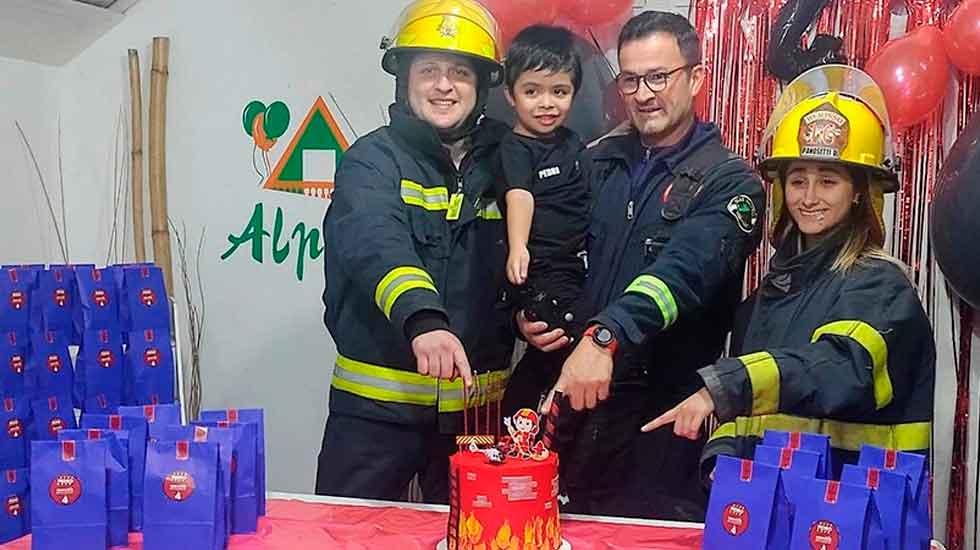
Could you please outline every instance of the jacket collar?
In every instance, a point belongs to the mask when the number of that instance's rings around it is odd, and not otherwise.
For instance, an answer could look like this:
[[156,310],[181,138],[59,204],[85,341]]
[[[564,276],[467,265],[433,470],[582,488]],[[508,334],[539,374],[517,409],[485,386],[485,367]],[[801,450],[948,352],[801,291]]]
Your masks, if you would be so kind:
[[764,284],[764,291],[785,294],[794,293],[807,286],[830,270],[847,238],[847,231],[839,229],[825,238],[813,248],[801,252],[801,239],[798,231],[794,230],[785,238],[771,261],[770,272],[766,277]]
[[[647,149],[643,146],[638,133],[635,129],[624,132],[615,132],[610,136],[600,140],[596,146],[593,157],[596,161],[611,160],[618,160],[629,166],[634,166],[643,160],[647,153]],[[678,144],[657,150],[650,150],[655,153],[657,159],[663,161],[670,171],[694,152],[708,142],[721,139],[720,131],[714,124],[700,121],[696,121],[688,135],[683,138]]]
[[[443,145],[435,128],[430,124],[414,115],[409,109],[397,102],[390,105],[389,110],[390,121],[389,127],[401,145],[437,163],[451,172],[456,170],[447,150]],[[508,129],[503,123],[484,117],[478,123],[477,131],[467,138],[471,140],[470,151],[497,144]]]

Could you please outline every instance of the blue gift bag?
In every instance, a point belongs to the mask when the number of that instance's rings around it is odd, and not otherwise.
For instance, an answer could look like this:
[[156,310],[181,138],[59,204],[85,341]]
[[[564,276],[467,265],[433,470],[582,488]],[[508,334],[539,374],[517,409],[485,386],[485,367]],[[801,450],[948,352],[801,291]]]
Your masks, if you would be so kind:
[[31,315],[31,291],[35,281],[36,273],[22,268],[9,268],[0,272],[0,330],[25,329],[30,325]]
[[231,487],[232,508],[231,531],[236,534],[256,532],[257,522],[260,513],[258,491],[259,481],[257,463],[257,430],[255,424],[231,424],[226,421],[212,422],[198,421],[193,423],[194,426],[203,427],[210,431],[229,432],[233,445],[233,473],[231,477]]
[[75,372],[75,399],[81,406],[82,411],[100,414],[116,414],[123,399],[124,369],[124,360],[121,335],[118,331],[107,329],[85,330],[76,361]]
[[860,450],[858,466],[871,467],[904,474],[909,478],[912,499],[911,512],[907,518],[906,547],[911,550],[928,549],[932,538],[931,505],[929,490],[929,482],[928,461],[925,455],[880,448],[864,444]]
[[789,514],[778,467],[755,463],[749,460],[719,455],[715,468],[714,477],[705,520],[703,550],[740,550],[744,549],[781,550],[787,547],[789,532]]
[[232,533],[243,533],[249,531],[237,531],[233,529],[232,522],[233,497],[232,490],[233,477],[238,470],[235,454],[234,435],[230,429],[215,428],[200,426],[171,426],[167,430],[165,441],[191,441],[197,443],[217,443],[219,450],[219,474],[221,478],[223,501],[222,507],[223,514],[218,519],[221,524],[221,528],[226,537]]
[[63,266],[51,266],[49,270],[41,271],[38,275],[38,285],[34,295],[35,306],[39,307],[42,321],[41,329],[62,332],[70,343],[77,343],[73,337],[74,329],[73,322],[75,311],[79,307],[77,289],[74,270]]
[[129,333],[126,354],[126,371],[127,405],[169,404],[174,402],[175,375],[174,362],[168,329],[153,329],[149,328]]
[[33,441],[32,446],[32,460],[30,472],[31,498],[32,550],[63,550],[68,547],[74,550],[105,550],[107,546],[108,520],[106,465],[107,447],[105,441]]
[[7,469],[26,468],[28,464],[28,444],[31,410],[29,401],[24,398],[4,397],[0,409],[0,468]]
[[84,414],[81,419],[81,428],[86,429],[96,429],[109,430],[116,434],[118,439],[124,439],[128,440],[130,483],[130,531],[142,531],[143,487],[143,478],[145,470],[147,435],[147,428],[146,421],[141,418],[110,415]]
[[31,334],[32,351],[27,373],[26,384],[28,393],[36,398],[40,398],[51,395],[60,395],[73,396],[74,388],[74,371],[71,357],[68,348],[68,342],[60,332],[48,331]]
[[145,479],[144,521],[143,540],[145,550],[220,550],[225,545],[225,533],[219,519],[223,514],[223,491],[220,485],[218,444],[183,441],[166,442],[156,441],[148,445]]
[[82,329],[99,329],[103,328],[117,330],[121,329],[119,313],[120,296],[112,277],[111,272],[105,270],[86,267],[77,267],[75,271],[81,309]]
[[60,441],[70,440],[74,441],[101,440],[106,442],[107,450],[106,466],[107,472],[107,512],[109,546],[125,546],[128,542],[128,538],[130,515],[130,493],[128,463],[128,441],[125,443],[110,431],[94,430],[62,430],[58,436]]
[[872,468],[862,467],[848,464],[843,467],[841,482],[864,486],[871,490],[875,504],[881,516],[882,529],[890,550],[909,550],[906,541],[908,524],[906,520],[911,510],[911,496],[908,478],[903,474]]
[[798,478],[805,500],[801,499],[796,506],[790,548],[818,550],[887,550],[884,536],[881,529],[880,518],[869,489],[861,486],[819,479],[806,480]]
[[149,328],[170,329],[170,307],[164,283],[162,271],[159,267],[150,265],[128,266],[123,269],[125,302],[131,329],[136,330]]
[[0,511],[0,544],[20,538],[30,532],[29,499],[29,490],[28,471],[25,467],[17,469],[10,469],[0,472],[0,503],[3,507]]
[[257,479],[256,490],[258,501],[259,515],[263,517],[266,513],[266,476],[264,422],[264,409],[227,409],[225,410],[206,410],[200,412],[200,420],[207,421],[252,424],[256,425],[257,437]]
[[26,380],[30,356],[30,342],[26,331],[7,330],[0,333],[0,396],[22,397],[28,396]]

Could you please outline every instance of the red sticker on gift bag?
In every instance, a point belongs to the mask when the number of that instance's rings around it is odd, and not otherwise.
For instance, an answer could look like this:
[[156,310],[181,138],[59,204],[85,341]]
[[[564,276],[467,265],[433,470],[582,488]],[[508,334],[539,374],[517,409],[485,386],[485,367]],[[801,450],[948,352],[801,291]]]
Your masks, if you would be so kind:
[[66,307],[68,300],[68,293],[64,288],[59,288],[54,291],[53,296],[54,302],[57,306],[62,307]]
[[838,529],[832,522],[825,520],[820,520],[813,523],[810,530],[810,541],[812,550],[837,550],[840,544],[840,537]]
[[105,349],[99,352],[97,359],[101,367],[106,369],[111,368],[114,362],[114,356],[111,350]]
[[163,485],[163,493],[170,499],[176,501],[185,501],[193,494],[195,487],[195,483],[191,474],[185,471],[174,471],[164,478]]
[[156,302],[156,298],[155,294],[152,289],[146,288],[141,290],[140,295],[140,299],[142,304],[148,307],[152,307]]
[[71,474],[61,474],[49,484],[49,495],[52,500],[58,504],[68,506],[73,504],[78,501],[82,493],[82,486],[80,480]]
[[60,356],[57,354],[50,354],[47,359],[47,364],[48,368],[51,372],[56,374],[60,372],[62,365]]
[[749,513],[747,509],[743,504],[735,502],[726,506],[723,512],[722,522],[725,532],[733,536],[738,536],[744,533],[748,529],[749,523]]
[[24,293],[18,290],[12,290],[9,297],[9,302],[12,308],[16,310],[20,310],[24,306],[25,300]]
[[65,429],[65,423],[60,417],[54,417],[49,421],[48,426],[49,432],[52,437],[56,438],[59,431]]
[[103,289],[96,289],[92,295],[93,301],[97,306],[102,307],[106,307],[109,302],[109,296],[107,292]]
[[21,355],[17,354],[12,356],[10,360],[10,367],[12,371],[19,375],[23,373],[24,369],[24,361]]
[[155,348],[147,348],[144,353],[144,361],[148,366],[153,367],[157,367],[159,363],[160,357],[159,351]]
[[21,502],[20,498],[16,495],[12,495],[7,498],[6,503],[6,510],[8,514],[12,517],[17,517],[21,514],[22,508]]
[[17,439],[21,437],[23,433],[23,427],[19,418],[13,418],[8,421],[7,425],[7,429],[8,437],[12,439]]

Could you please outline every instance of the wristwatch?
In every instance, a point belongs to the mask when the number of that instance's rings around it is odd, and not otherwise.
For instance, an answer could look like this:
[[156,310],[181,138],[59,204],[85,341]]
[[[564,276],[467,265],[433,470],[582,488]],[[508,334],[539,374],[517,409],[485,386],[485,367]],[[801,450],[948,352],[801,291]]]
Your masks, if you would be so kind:
[[607,350],[614,355],[618,347],[618,342],[612,330],[601,324],[593,324],[587,328],[583,335],[591,338],[596,345]]

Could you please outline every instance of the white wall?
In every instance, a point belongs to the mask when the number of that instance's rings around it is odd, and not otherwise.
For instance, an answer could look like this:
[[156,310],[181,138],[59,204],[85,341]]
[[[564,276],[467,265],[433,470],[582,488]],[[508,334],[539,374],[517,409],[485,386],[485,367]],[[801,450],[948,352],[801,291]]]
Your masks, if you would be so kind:
[[363,134],[382,123],[379,107],[391,101],[393,81],[379,69],[378,43],[405,2],[393,0],[362,2],[299,0],[271,4],[254,0],[143,0],[128,12],[125,20],[61,70],[60,106],[67,135],[93,138],[75,140],[65,159],[66,176],[74,183],[68,194],[71,204],[87,213],[70,221],[80,259],[104,262],[111,218],[112,172],[113,132],[121,107],[128,122],[127,48],[139,49],[143,71],[143,102],[148,105],[152,36],[163,35],[171,38],[167,134],[170,217],[178,223],[185,222],[193,237],[206,227],[207,234],[200,268],[207,300],[207,325],[203,348],[204,407],[264,407],[267,412],[269,489],[311,492],[324,418],[334,347],[321,322],[322,263],[307,260],[302,283],[295,277],[296,244],[283,265],[273,263],[269,239],[264,244],[264,263],[253,262],[246,244],[226,261],[218,259],[228,247],[227,235],[241,233],[256,203],[264,203],[265,229],[272,233],[276,208],[283,208],[285,240],[299,221],[312,228],[320,225],[326,202],[260,189],[252,165],[252,140],[242,130],[241,113],[249,100],[284,101],[291,111],[290,128],[271,152],[273,165],[316,98],[332,92],[355,128]]
[[59,247],[34,166],[15,126],[15,121],[19,122],[36,155],[40,168],[56,208],[60,202],[57,168],[57,122],[55,68],[0,57],[0,167],[4,167],[0,190],[0,263],[35,263],[60,260]]

